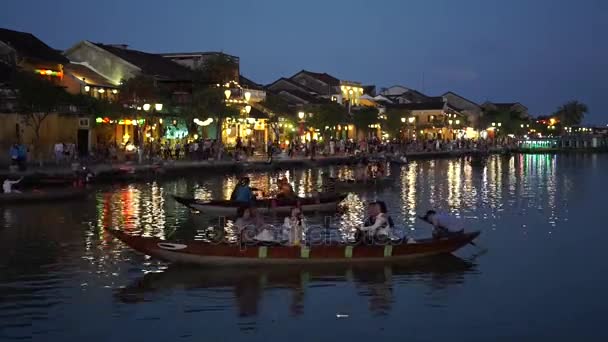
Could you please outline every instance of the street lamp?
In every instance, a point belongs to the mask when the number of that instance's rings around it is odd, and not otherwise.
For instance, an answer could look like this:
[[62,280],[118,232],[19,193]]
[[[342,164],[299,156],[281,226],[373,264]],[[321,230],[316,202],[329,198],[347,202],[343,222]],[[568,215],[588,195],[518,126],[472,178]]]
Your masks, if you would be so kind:
[[501,123],[499,121],[498,126],[499,127],[501,127]]
[[492,125],[493,127],[497,125],[496,124],[495,122],[492,122]]
[[454,120],[449,119],[451,120],[448,120],[449,125],[452,125],[453,121]]
[[460,120],[456,120],[455,123],[457,125],[461,124],[460,123]]
[[401,120],[402,123],[405,123],[406,122],[406,118],[404,117],[402,117]]
[[155,110],[158,111],[162,111],[163,105],[162,103],[156,103],[155,106]]
[[410,124],[414,123],[415,119],[415,117],[410,117],[409,116],[408,121]]
[[149,111],[151,107],[151,105],[147,103],[145,103],[142,108],[143,108],[144,111]]

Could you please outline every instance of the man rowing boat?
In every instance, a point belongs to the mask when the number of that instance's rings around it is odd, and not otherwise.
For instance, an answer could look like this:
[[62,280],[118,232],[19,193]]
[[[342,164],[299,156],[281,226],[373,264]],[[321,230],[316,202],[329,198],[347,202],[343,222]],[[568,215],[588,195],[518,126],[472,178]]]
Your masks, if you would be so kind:
[[425,216],[418,217],[422,220],[428,223],[433,225],[433,237],[437,239],[449,237],[455,235],[464,233],[464,226],[461,220],[453,216],[446,213],[438,213],[433,210],[429,210]]
[[22,177],[15,181],[8,179],[6,179],[3,183],[3,192],[7,194],[10,193],[20,193],[20,191],[12,189],[12,186],[19,183],[24,178]]

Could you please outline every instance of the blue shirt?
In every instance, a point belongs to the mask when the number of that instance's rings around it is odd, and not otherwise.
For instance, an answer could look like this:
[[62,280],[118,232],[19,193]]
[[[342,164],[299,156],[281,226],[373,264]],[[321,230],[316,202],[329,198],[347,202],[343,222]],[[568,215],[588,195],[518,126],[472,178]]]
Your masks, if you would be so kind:
[[249,202],[251,201],[253,197],[253,193],[250,187],[248,186],[239,186],[236,190],[235,198],[234,200],[238,202]]

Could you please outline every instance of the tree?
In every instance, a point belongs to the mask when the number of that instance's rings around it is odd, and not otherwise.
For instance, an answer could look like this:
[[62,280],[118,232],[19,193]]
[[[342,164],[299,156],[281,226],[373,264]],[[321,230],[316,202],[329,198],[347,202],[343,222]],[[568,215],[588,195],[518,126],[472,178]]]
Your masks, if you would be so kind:
[[[510,134],[521,135],[526,132],[527,124],[529,123],[527,119],[522,118],[521,113],[516,111],[503,110],[505,111],[490,111],[484,112],[484,116],[480,117],[479,124],[483,129],[490,127],[495,127],[496,129],[500,129],[499,133],[504,134]],[[522,129],[521,125],[525,125]]]
[[[401,137],[401,133],[408,123],[407,118],[411,117],[411,111],[408,110],[390,109],[386,111],[386,120],[383,124],[383,128],[392,138]],[[401,120],[402,118],[406,119],[405,123]]]
[[222,138],[221,131],[225,118],[238,116],[240,112],[240,108],[233,106],[227,106],[225,103],[222,88],[214,87],[195,87],[192,94],[192,101],[188,112],[195,117],[203,115],[216,119],[218,129],[216,135],[218,142],[221,142]]
[[166,100],[168,96],[164,96],[159,88],[158,89],[157,83],[153,77],[142,74],[121,82],[119,89],[118,102],[124,105],[141,105],[145,103],[162,103],[162,100]]
[[271,93],[267,93],[265,100],[259,104],[264,112],[268,113],[269,117],[268,123],[270,127],[274,134],[275,139],[278,139],[280,135],[279,128],[279,116],[287,120],[287,121],[291,121],[296,122],[295,117],[295,113],[294,109],[289,106],[288,102],[281,97],[277,95]]
[[373,107],[363,107],[358,110],[353,112],[353,122],[357,129],[367,133],[369,132],[369,126],[375,124],[379,122],[378,114],[379,112],[377,108]]
[[304,108],[304,112],[313,114],[306,119],[306,121],[308,126],[319,129],[324,137],[333,131],[335,126],[346,123],[348,120],[348,113],[346,108],[334,102],[324,103],[320,105],[309,105]]
[[555,113],[555,114],[559,119],[563,126],[572,126],[581,124],[585,114],[588,113],[588,109],[587,105],[576,100],[572,100],[559,107]]
[[234,59],[226,54],[220,53],[220,54],[211,56],[207,58],[201,68],[203,78],[201,80],[210,85],[213,84],[218,84],[222,85],[231,81],[236,81],[239,77],[239,70],[238,65]]
[[32,129],[34,136],[33,146],[42,164],[42,158],[40,142],[41,133],[41,129],[45,121],[53,112],[57,112],[60,106],[69,103],[70,96],[63,88],[52,83],[35,75],[19,71],[15,71],[12,82],[14,87],[17,101],[18,110],[24,117],[25,124]]

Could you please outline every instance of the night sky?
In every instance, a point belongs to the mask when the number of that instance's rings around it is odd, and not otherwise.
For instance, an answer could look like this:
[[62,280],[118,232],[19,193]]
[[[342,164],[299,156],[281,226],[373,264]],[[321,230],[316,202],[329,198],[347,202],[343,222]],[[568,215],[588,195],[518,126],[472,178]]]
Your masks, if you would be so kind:
[[223,51],[241,57],[241,73],[257,82],[266,84],[282,76],[288,77],[302,69],[329,73],[341,79],[357,81],[382,87],[398,84],[417,89],[431,95],[439,95],[450,90],[476,101],[520,102],[528,106],[533,115],[548,114],[565,101],[577,99],[591,107],[586,122],[608,124],[608,113],[603,104],[608,88],[608,1],[600,0],[478,0],[385,0],[313,0],[299,1],[277,0],[214,0],[135,1],[117,0],[90,1],[84,0],[3,0],[0,12],[0,27],[31,32],[54,48],[65,49],[84,39],[95,42],[128,44],[131,48],[153,52]]

